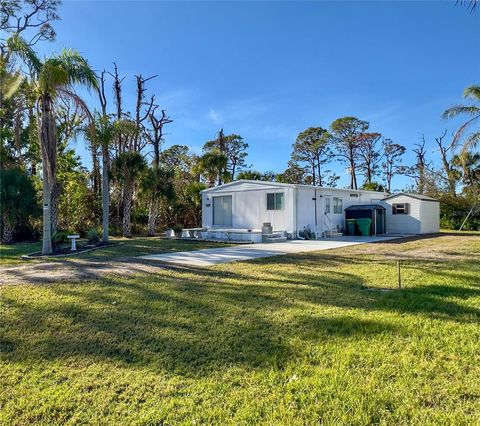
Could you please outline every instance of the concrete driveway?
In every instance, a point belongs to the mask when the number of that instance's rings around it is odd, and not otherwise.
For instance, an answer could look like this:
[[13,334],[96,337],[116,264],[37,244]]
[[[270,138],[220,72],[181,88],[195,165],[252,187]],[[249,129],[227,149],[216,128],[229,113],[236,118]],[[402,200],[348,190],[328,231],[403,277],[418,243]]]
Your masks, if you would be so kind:
[[398,236],[393,236],[389,237],[341,237],[329,239],[315,240],[303,241],[305,240],[295,240],[277,243],[249,244],[185,252],[167,253],[153,255],[141,256],[140,259],[170,263],[189,266],[208,266],[230,262],[241,261],[273,256],[306,252],[325,250],[367,243],[384,241],[399,238]]

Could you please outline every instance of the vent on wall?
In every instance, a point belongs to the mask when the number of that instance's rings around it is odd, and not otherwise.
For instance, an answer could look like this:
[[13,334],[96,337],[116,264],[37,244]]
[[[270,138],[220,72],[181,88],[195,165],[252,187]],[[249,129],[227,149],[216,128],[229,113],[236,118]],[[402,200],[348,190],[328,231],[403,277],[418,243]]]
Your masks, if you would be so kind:
[[350,197],[357,198],[359,197],[359,194],[353,193],[352,194],[351,192]]

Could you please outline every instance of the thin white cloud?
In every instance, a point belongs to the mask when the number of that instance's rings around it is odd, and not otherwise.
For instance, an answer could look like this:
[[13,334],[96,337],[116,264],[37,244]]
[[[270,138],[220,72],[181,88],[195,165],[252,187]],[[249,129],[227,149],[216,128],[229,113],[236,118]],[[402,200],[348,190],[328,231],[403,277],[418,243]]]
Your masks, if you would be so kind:
[[220,113],[215,110],[211,108],[210,109],[208,113],[208,116],[213,122],[217,124],[221,121],[220,118]]

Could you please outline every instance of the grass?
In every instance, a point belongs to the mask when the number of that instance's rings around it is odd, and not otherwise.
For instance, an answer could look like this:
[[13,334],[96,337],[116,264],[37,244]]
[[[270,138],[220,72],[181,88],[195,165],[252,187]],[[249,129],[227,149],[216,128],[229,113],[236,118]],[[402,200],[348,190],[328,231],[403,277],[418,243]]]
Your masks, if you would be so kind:
[[0,266],[5,266],[37,261],[43,261],[47,260],[77,258],[95,261],[106,261],[113,260],[120,257],[139,256],[153,253],[182,251],[186,251],[224,246],[224,243],[180,240],[170,240],[159,237],[135,237],[130,239],[124,238],[111,238],[111,242],[120,244],[83,253],[78,254],[73,257],[56,257],[30,260],[26,261],[21,259],[21,256],[41,250],[41,242],[27,243],[23,243],[11,245],[0,245]]
[[[109,278],[77,284],[11,286],[0,288],[0,424],[122,424],[143,425],[200,424],[365,425],[436,424],[467,425],[480,424],[480,261],[480,237],[447,235],[437,238],[404,242],[395,241],[299,255],[284,256],[200,269],[164,269],[155,274]],[[396,285],[395,258],[401,258],[404,290],[379,291]]]

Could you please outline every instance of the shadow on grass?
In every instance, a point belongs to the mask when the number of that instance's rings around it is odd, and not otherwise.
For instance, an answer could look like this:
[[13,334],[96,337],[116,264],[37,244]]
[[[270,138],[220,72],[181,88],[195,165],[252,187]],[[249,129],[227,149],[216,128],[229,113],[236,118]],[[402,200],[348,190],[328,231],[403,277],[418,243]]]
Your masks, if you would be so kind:
[[[171,267],[157,273],[118,278],[105,278],[93,283],[48,286],[40,291],[40,299],[33,293],[28,297],[2,299],[6,308],[0,314],[0,359],[15,362],[66,359],[76,362],[101,360],[189,376],[207,375],[218,369],[236,366],[247,366],[251,368],[281,368],[298,353],[290,343],[291,339],[301,339],[307,342],[315,342],[331,338],[354,339],[360,336],[364,340],[382,333],[403,334],[403,328],[388,322],[355,317],[339,309],[336,315],[321,316],[321,306],[387,313],[414,314],[462,323],[472,323],[480,321],[480,310],[461,302],[480,295],[477,271],[468,272],[468,263],[455,262],[455,268],[433,268],[430,262],[415,262],[414,267],[429,274],[429,284],[386,293],[365,290],[365,281],[361,274],[342,271],[338,266],[354,262],[354,266],[368,266],[371,260],[323,252],[319,253],[261,259],[235,266],[224,265],[219,268]],[[463,286],[444,284],[445,278],[454,279],[456,273],[461,277]]]
[[[119,281],[107,279],[97,285],[62,285],[50,287],[51,299],[47,304],[31,300],[21,303],[8,300],[9,309],[16,313],[2,319],[3,350],[0,358],[13,361],[95,358],[193,376],[208,374],[216,369],[239,365],[252,368],[269,367],[281,368],[295,353],[288,343],[289,339],[300,336],[305,339],[333,336],[350,337],[357,333],[366,336],[384,332],[395,332],[394,326],[373,321],[359,321],[341,317],[325,318],[313,320],[303,316],[285,322],[274,320],[274,314],[281,310],[298,308],[298,303],[306,296],[294,288],[283,294],[281,288],[227,283],[236,275],[230,273],[214,276],[214,284],[210,281],[199,282],[197,275],[176,273],[155,276],[158,281],[147,276]],[[337,288],[355,286],[353,277],[339,276],[331,285]]]

